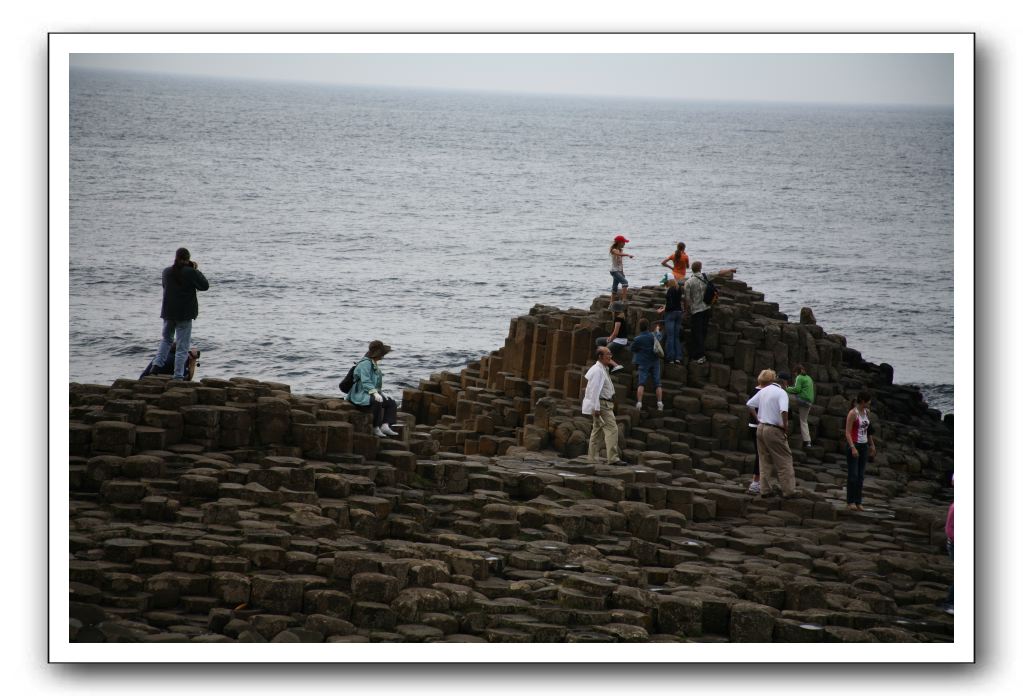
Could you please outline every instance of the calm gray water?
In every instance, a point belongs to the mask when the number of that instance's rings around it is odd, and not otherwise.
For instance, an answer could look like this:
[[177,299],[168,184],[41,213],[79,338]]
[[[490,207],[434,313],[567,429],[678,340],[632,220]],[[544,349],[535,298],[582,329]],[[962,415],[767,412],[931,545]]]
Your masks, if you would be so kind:
[[455,369],[503,345],[510,321],[536,303],[587,308],[593,297],[609,289],[607,246],[619,232],[633,240],[625,270],[633,286],[656,283],[664,273],[659,264],[680,238],[709,269],[738,266],[740,276],[795,318],[801,306],[811,306],[826,331],[845,334],[869,361],[894,364],[896,382],[921,384],[931,406],[950,412],[953,398],[953,118],[951,110],[756,104],[714,104],[344,88],[71,70],[70,376],[73,381],[108,383],[117,377],[136,377],[150,359],[159,339],[160,274],[179,246],[187,246],[211,282],[193,329],[205,376],[247,376],[290,383],[296,393],[335,393],[338,379],[374,337],[393,345],[383,367],[395,394],[440,369]]

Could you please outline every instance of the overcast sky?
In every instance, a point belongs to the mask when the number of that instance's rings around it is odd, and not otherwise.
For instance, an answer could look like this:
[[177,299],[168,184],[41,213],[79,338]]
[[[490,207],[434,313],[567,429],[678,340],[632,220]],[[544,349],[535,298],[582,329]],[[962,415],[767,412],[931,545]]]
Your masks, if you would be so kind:
[[343,84],[462,89],[535,93],[683,99],[951,106],[953,102],[953,56],[949,54],[436,54],[71,54],[71,66],[211,76]]

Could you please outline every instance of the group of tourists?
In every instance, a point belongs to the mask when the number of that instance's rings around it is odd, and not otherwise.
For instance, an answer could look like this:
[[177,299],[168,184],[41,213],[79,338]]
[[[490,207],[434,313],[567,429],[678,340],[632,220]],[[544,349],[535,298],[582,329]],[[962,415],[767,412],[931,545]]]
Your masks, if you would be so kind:
[[[597,340],[596,362],[587,372],[582,412],[593,417],[588,457],[596,463],[602,444],[609,464],[622,464],[614,411],[614,383],[609,375],[624,368],[615,360],[615,353],[627,347],[632,352],[637,376],[636,407],[642,409],[645,386],[652,381],[658,411],[664,411],[661,365],[683,364],[685,355],[682,338],[683,317],[689,316],[691,363],[706,364],[705,341],[717,292],[711,277],[730,277],[737,269],[727,267],[708,277],[699,261],[690,262],[684,242],[678,242],[675,251],[660,263],[672,272],[661,281],[665,288],[664,304],[656,309],[663,319],[651,326],[646,318],[640,319],[630,343],[626,306],[629,284],[624,272],[624,258],[635,258],[624,250],[630,240],[621,235],[615,237],[610,248],[612,285],[611,296],[612,327],[608,336]],[[756,389],[747,402],[754,445],[754,478],[746,492],[766,498],[778,495],[787,498],[797,496],[793,459],[788,440],[790,411],[795,405],[803,448],[813,447],[808,416],[815,399],[815,384],[803,365],[796,365],[794,381],[789,373],[765,369],[758,376]],[[847,413],[844,444],[847,462],[847,506],[850,511],[863,511],[862,498],[866,463],[876,452],[870,424],[870,393],[860,392]]]
[[[703,271],[701,260],[690,263],[685,242],[678,241],[674,252],[662,260],[660,264],[672,272],[661,281],[665,288],[664,304],[657,309],[663,319],[652,324],[641,318],[636,327],[636,334],[630,343],[626,311],[629,283],[624,271],[624,258],[635,258],[624,250],[630,240],[621,234],[614,238],[609,250],[612,280],[610,309],[613,315],[610,334],[597,340],[597,346],[607,346],[611,352],[610,371],[621,370],[616,357],[626,346],[633,354],[633,361],[638,371],[637,407],[641,408],[646,385],[651,382],[655,392],[658,410],[663,410],[663,392],[661,384],[662,365],[682,365],[685,357],[682,335],[684,317],[689,316],[691,346],[689,351],[690,359],[697,364],[706,364],[705,344],[713,304],[717,298],[717,291],[710,276]],[[712,276],[731,276],[738,269],[726,267]]]
[[[641,409],[647,382],[653,382],[658,412],[664,410],[661,363],[682,364],[681,328],[683,315],[689,312],[693,339],[693,362],[705,364],[704,341],[714,298],[707,290],[711,283],[698,260],[691,265],[684,242],[678,242],[675,252],[660,263],[672,272],[665,280],[665,303],[657,309],[664,319],[651,326],[646,318],[639,319],[636,335],[630,344],[625,303],[628,289],[622,258],[635,258],[623,250],[629,240],[619,234],[611,244],[612,276],[612,329],[606,338],[598,339],[597,362],[587,371],[583,413],[594,417],[588,456],[595,461],[602,443],[609,463],[620,463],[617,426],[613,410],[614,384],[609,375],[624,369],[614,358],[614,350],[630,349],[637,372],[636,407]],[[757,390],[747,402],[756,431],[754,477],[748,492],[768,497],[777,489],[786,497],[796,494],[792,458],[788,443],[789,393],[797,402],[803,447],[811,447],[808,416],[815,397],[813,381],[802,366],[797,364],[795,384],[789,386],[790,375],[765,369],[758,377]],[[172,265],[163,270],[162,331],[156,354],[143,374],[172,374],[172,380],[191,379],[199,353],[191,345],[192,321],[198,317],[197,292],[209,290],[209,283],[186,248],[178,248]],[[379,363],[392,349],[382,341],[374,340],[340,385],[350,403],[371,415],[373,434],[382,438],[397,436],[397,402],[383,392],[383,376]],[[847,450],[847,503],[850,510],[862,511],[862,491],[866,463],[875,453],[869,418],[870,393],[861,392],[847,415],[845,431]],[[734,274],[735,268],[719,270],[718,275]]]

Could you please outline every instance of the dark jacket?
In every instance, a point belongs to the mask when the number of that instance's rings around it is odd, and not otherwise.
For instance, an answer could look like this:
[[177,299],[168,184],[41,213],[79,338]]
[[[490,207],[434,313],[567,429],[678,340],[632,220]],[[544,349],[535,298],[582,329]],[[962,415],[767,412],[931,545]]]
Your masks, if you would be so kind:
[[630,346],[630,350],[635,354],[634,362],[648,366],[652,365],[660,359],[654,351],[654,342],[658,340],[657,336],[649,330],[638,334]]
[[160,318],[178,321],[195,319],[198,314],[198,304],[196,292],[208,290],[209,283],[203,274],[190,266],[186,266],[181,269],[180,285],[173,275],[173,266],[164,269],[162,279],[164,290]]

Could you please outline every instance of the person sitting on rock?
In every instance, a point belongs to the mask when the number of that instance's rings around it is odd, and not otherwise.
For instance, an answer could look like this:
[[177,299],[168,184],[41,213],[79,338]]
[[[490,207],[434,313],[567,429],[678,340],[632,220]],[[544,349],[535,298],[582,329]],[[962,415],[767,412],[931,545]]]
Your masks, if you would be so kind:
[[597,338],[596,343],[597,347],[607,346],[611,352],[612,358],[610,371],[615,374],[625,368],[614,359],[615,352],[624,349],[628,344],[628,329],[624,302],[613,302],[611,307],[613,322],[611,333],[607,337]]
[[645,317],[639,320],[638,328],[640,333],[636,336],[630,348],[634,355],[634,361],[637,367],[637,408],[642,408],[642,402],[645,383],[652,377],[657,399],[657,410],[662,411],[664,407],[662,399],[661,374],[661,362],[655,348],[655,342],[659,341],[659,337],[649,330],[649,322]]
[[382,392],[382,374],[378,362],[392,350],[389,346],[378,340],[370,341],[368,349],[364,357],[356,364],[353,374],[353,384],[346,397],[358,410],[371,412],[373,424],[373,434],[378,437],[395,436],[399,434],[391,428],[397,423],[397,403]]

